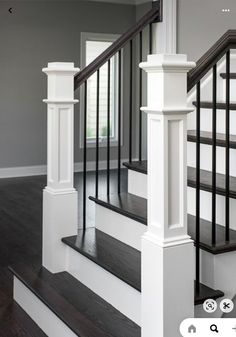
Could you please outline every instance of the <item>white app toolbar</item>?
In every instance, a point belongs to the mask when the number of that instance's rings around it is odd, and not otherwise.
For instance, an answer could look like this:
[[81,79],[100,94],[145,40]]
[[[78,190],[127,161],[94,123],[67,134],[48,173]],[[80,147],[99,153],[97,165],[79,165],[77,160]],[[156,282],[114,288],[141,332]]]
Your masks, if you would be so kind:
[[236,319],[218,318],[209,318],[197,319],[192,318],[182,321],[180,328],[180,332],[183,337],[191,337],[189,336],[198,337],[236,337]]

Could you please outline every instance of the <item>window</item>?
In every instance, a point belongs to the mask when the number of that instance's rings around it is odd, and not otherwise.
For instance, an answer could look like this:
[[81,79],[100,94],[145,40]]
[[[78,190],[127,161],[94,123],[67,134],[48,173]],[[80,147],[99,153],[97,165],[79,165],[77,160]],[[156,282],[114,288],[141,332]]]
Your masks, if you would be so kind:
[[[83,68],[88,65],[98,56],[110,46],[119,36],[110,35],[83,33],[82,36],[82,66]],[[96,126],[97,104],[97,72],[87,80],[87,140],[88,144],[94,144],[96,137]],[[100,68],[99,105],[99,141],[102,142],[107,139],[107,120],[108,84],[108,69],[107,63]],[[117,138],[117,104],[118,68],[118,59],[115,55],[111,60],[111,76],[110,81],[111,85],[110,90],[110,119],[111,123],[110,128],[110,135],[111,141],[116,142]],[[82,112],[83,108],[84,102],[82,102]]]

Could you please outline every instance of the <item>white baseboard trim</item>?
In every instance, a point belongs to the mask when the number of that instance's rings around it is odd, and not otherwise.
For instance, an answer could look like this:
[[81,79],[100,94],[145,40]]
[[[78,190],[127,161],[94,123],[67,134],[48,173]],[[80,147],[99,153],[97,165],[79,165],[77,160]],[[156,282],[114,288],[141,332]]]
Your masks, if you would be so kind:
[[18,167],[0,168],[0,178],[7,178],[24,177],[28,176],[45,175],[46,173],[46,165],[39,165],[37,166],[30,166]]
[[16,277],[14,275],[14,299],[20,306],[31,318],[41,329],[48,337],[77,337],[77,335],[64,323],[35,295]]
[[[0,168],[0,179],[6,178],[10,178],[23,177],[29,176],[46,175],[47,171],[47,166],[45,165],[37,165],[35,166],[11,167],[5,168]],[[81,162],[76,162],[74,166],[74,171],[77,172],[82,172],[83,170],[83,163]],[[88,161],[87,164],[87,171],[94,171],[95,169],[95,161]],[[107,161],[101,161],[99,164],[99,170],[105,170],[107,166]],[[112,169],[116,169],[117,167],[117,160],[111,160],[110,163],[110,168]],[[130,161],[127,159],[122,159],[122,163]]]

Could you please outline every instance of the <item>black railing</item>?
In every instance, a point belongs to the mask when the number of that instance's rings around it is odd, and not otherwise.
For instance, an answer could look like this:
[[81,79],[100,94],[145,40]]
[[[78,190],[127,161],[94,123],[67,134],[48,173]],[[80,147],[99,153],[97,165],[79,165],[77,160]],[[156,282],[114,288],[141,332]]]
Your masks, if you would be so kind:
[[[107,66],[107,101],[106,136],[106,143],[103,142],[103,153],[104,151],[104,143],[106,147],[106,171],[107,169],[106,181],[107,187],[106,192],[109,197],[111,190],[110,186],[111,164],[111,97],[117,97],[117,129],[112,131],[116,133],[117,162],[115,167],[117,170],[117,193],[121,192],[122,147],[123,144],[128,150],[128,158],[130,162],[133,160],[134,150],[133,146],[135,133],[133,133],[134,123],[133,113],[134,107],[133,101],[134,87],[134,74],[133,67],[136,63],[136,57],[141,63],[143,52],[143,31],[149,28],[149,44],[148,51],[152,52],[152,26],[153,22],[161,21],[162,15],[162,0],[154,1],[151,10],[146,14],[131,28],[126,32],[107,49],[85,68],[75,77],[75,90],[84,86],[84,92],[83,96],[84,104],[84,109],[82,113],[84,115],[83,134],[83,147],[84,151],[83,158],[83,228],[86,229],[87,190],[86,179],[87,181],[88,139],[87,125],[88,121],[88,81],[92,75],[96,74],[96,125],[95,148],[95,196],[99,197],[99,175],[101,154],[100,141],[100,119],[102,113],[100,105],[100,98],[101,90],[100,86],[101,80],[101,68]],[[136,70],[139,75],[139,110],[138,115],[139,143],[136,155],[142,161],[142,120],[143,118],[141,109],[142,101],[142,78],[143,80],[142,70]],[[124,56],[129,53],[129,87],[129,106],[125,107],[122,100],[124,92],[123,74],[124,64]],[[117,85],[115,88],[116,92],[111,92],[111,77],[112,61],[116,58],[118,65],[118,76]],[[128,115],[129,124],[126,128],[122,116],[122,111],[129,111]],[[128,130],[129,136],[125,138],[123,135],[123,130]],[[139,45],[139,51],[137,56],[135,52],[134,46]],[[114,151],[112,151],[112,159],[114,160]],[[128,144],[124,144],[126,138]],[[112,147],[114,150],[114,143]]]
[[[201,233],[202,229],[200,216],[201,212],[201,190],[212,192],[212,198],[211,237],[211,247],[217,252],[217,248],[220,244],[221,250],[225,240],[225,245],[229,250],[231,236],[230,216],[230,187],[230,111],[231,107],[230,86],[230,81],[232,77],[230,71],[230,61],[231,49],[236,49],[236,31],[230,30],[220,38],[217,42],[197,63],[197,67],[188,73],[188,92],[196,87],[196,139],[196,185],[196,237],[195,241],[196,251],[196,291],[198,292],[200,288],[201,273],[200,258],[200,249],[205,247],[202,246]],[[203,180],[201,169],[201,144],[207,144],[212,146],[212,167],[211,178],[208,188]],[[218,237],[217,222],[217,194],[225,196],[225,233],[224,238]],[[225,181],[223,188],[218,186],[217,171],[217,146],[225,146],[225,173],[224,177]],[[201,81],[210,71],[212,74],[212,102],[203,102],[201,98]],[[208,132],[208,141],[204,140],[202,134],[201,125],[202,109],[210,109],[212,112],[212,133]],[[221,74],[225,81],[225,102],[218,102],[217,94],[219,66],[221,60],[221,67],[225,60],[225,73]],[[222,136],[217,131],[217,109],[225,110],[225,135],[222,140]]]

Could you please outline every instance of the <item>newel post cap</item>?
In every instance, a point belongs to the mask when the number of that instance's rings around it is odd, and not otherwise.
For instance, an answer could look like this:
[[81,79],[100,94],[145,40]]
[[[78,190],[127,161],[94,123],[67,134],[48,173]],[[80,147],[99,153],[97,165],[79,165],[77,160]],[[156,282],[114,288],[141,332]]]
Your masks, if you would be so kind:
[[181,54],[156,54],[154,55],[148,55],[148,57],[147,62],[144,62],[140,63],[139,67],[150,73],[155,72],[181,72],[185,73],[187,72],[196,66],[196,63],[187,61],[187,55]]
[[42,71],[47,74],[53,74],[58,73],[69,74],[74,75],[80,71],[80,69],[75,67],[73,62],[49,62],[47,68],[43,68]]

